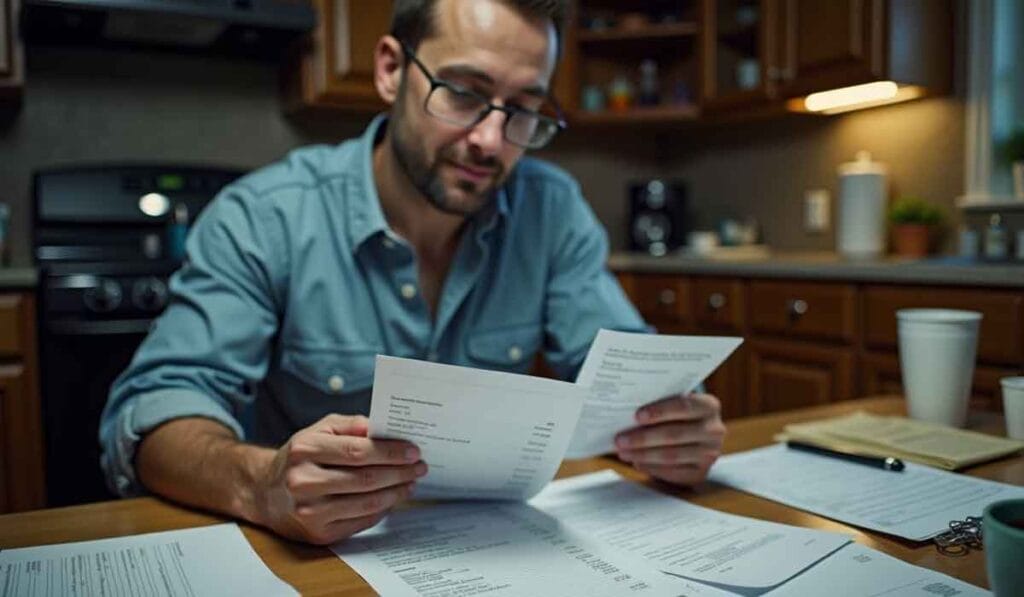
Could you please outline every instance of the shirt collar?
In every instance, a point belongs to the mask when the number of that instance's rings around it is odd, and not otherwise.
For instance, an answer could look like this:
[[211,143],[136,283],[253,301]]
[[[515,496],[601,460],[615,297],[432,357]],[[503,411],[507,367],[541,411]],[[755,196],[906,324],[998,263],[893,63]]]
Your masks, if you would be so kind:
[[[376,186],[373,168],[373,152],[379,137],[384,134],[388,119],[386,114],[380,114],[373,119],[363,134],[357,141],[357,165],[359,176],[353,181],[358,187],[356,196],[365,200],[348,201],[348,228],[349,236],[352,240],[352,251],[356,252],[365,241],[379,233],[383,233],[396,240],[398,236],[390,229],[383,212]],[[507,182],[496,191],[495,201],[485,210],[473,217],[470,225],[478,231],[478,238],[483,239],[485,235],[495,228],[499,219],[507,217],[510,211]]]

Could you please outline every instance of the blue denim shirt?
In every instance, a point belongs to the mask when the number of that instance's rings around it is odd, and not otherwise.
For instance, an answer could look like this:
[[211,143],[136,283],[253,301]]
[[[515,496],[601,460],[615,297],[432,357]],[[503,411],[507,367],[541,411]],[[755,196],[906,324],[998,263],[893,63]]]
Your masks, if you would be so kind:
[[549,164],[526,157],[515,167],[490,208],[468,221],[433,315],[419,293],[416,257],[411,247],[389,228],[379,204],[370,157],[387,121],[379,116],[361,137],[338,145],[306,147],[229,185],[204,211],[188,237],[186,264],[171,278],[171,302],[113,387],[101,423],[102,463],[111,486],[124,496],[139,493],[133,462],[137,442],[151,429],[171,419],[198,416],[220,421],[246,440],[274,446],[329,413],[368,414],[376,354],[384,354],[520,373],[528,372],[538,352],[561,378],[573,379],[599,327],[638,331],[648,329],[605,266],[608,247],[605,233],[570,176]]

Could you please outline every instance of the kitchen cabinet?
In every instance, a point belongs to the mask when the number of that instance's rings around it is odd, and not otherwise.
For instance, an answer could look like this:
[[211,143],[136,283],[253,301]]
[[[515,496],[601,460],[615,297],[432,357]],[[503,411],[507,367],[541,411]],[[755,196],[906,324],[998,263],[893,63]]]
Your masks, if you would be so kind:
[[[743,282],[734,278],[697,277],[692,280],[692,309],[694,325],[691,332],[701,335],[743,336],[746,325],[746,296]],[[705,382],[707,391],[717,396],[722,404],[723,418],[728,419],[744,416],[748,413],[746,394],[748,359],[748,348],[742,344]]]
[[915,94],[937,94],[949,92],[952,76],[953,4],[945,0],[780,0],[777,21],[779,61],[771,73],[777,84],[779,97],[791,98],[815,92],[883,80],[891,80],[903,86],[913,86]]
[[317,25],[307,44],[285,64],[283,73],[284,103],[286,112],[337,110],[377,111],[385,107],[373,84],[374,49],[379,38],[390,29],[392,0],[377,0],[373,2],[354,0],[314,0],[313,4],[318,14]]
[[0,110],[5,105],[16,105],[20,102],[24,79],[24,56],[22,44],[17,29],[18,18],[20,6],[18,0],[0,0]]
[[[972,391],[972,409],[1001,410],[1000,377],[1024,374],[1024,293],[1014,289],[949,287],[832,281],[795,280],[619,271],[617,277],[642,314],[662,332],[744,336],[746,342],[707,382],[708,389],[722,399],[724,412],[729,416],[758,414],[869,395],[902,392],[897,343],[896,311],[905,308],[953,308],[982,312],[977,360]],[[668,297],[688,296],[687,305],[666,304]]]
[[28,293],[2,293],[0,297],[0,513],[21,511],[39,508],[45,506],[43,450],[40,401],[38,389],[35,326],[36,320],[34,298]]
[[776,96],[774,80],[767,75],[775,69],[778,40],[774,26],[777,19],[778,0],[702,0],[702,108],[708,111],[717,112],[766,103]]

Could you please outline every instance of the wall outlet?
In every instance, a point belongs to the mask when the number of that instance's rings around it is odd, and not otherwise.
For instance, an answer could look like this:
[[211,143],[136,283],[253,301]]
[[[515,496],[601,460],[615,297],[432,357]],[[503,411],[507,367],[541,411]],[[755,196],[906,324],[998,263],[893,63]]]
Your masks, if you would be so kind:
[[830,211],[831,204],[829,191],[826,189],[812,189],[806,191],[804,197],[804,212],[803,225],[806,232],[815,233],[820,233],[825,232],[829,229],[831,217]]

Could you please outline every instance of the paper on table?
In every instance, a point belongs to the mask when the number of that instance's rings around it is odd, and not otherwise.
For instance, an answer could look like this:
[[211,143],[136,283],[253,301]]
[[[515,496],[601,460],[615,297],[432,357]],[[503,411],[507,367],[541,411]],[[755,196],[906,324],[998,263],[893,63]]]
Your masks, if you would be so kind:
[[884,417],[858,411],[848,416],[788,425],[778,439],[796,439],[835,449],[880,456],[891,456],[949,470],[954,470],[1014,453],[1024,449],[1024,442],[902,417]]
[[443,498],[524,500],[540,491],[556,474],[579,415],[583,399],[583,390],[575,384],[542,378],[439,364],[379,355],[377,359],[372,397],[369,430],[370,437],[408,440],[416,444],[429,468],[428,474],[418,481],[414,495],[419,498]]
[[567,454],[568,458],[583,458],[614,451],[613,440],[618,432],[636,425],[634,416],[637,407],[668,396],[692,391],[742,343],[742,338],[720,337],[657,335],[618,332],[601,329],[594,341],[577,378],[577,384],[588,389],[582,413]]
[[556,521],[525,504],[457,503],[400,511],[392,514],[382,524],[332,547],[333,551],[381,594],[396,597],[427,595],[438,597],[460,595],[516,596],[531,595],[585,595],[589,597],[618,597],[629,595],[676,597],[680,592],[678,586],[641,560],[614,553],[600,543],[565,528]]
[[249,596],[299,595],[296,591],[273,574],[256,554],[235,523],[99,540],[5,550],[0,553],[0,594],[21,597],[55,597],[65,595],[145,595],[154,597]]
[[1024,488],[937,470],[909,462],[903,472],[896,473],[822,456],[791,450],[780,444],[766,447],[721,457],[710,471],[708,479],[791,506],[854,525],[918,541],[924,541],[946,530],[950,521],[981,515],[985,506],[997,500],[1024,497]]
[[921,597],[925,595],[968,597],[980,597],[992,594],[988,591],[936,571],[913,565],[883,553],[855,543],[851,543],[812,568],[776,589],[768,593],[766,597],[801,597],[826,594],[830,597],[856,597],[873,596],[896,597]]
[[715,585],[724,590],[749,593],[749,589],[773,587],[796,575],[850,541],[845,535],[791,526],[722,513],[667,496],[624,479],[612,471],[600,472],[556,481],[531,500],[531,504],[579,533],[599,539],[619,550],[641,556],[651,565],[664,572]]

